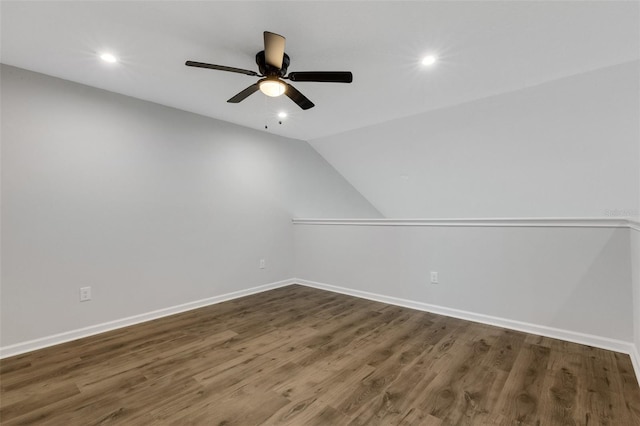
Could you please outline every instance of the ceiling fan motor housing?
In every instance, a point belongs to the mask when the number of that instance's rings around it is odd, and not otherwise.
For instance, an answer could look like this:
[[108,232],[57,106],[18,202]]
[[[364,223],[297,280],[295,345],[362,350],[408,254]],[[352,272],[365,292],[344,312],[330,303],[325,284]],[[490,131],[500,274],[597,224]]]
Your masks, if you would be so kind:
[[256,62],[258,66],[260,73],[265,76],[272,76],[283,77],[286,75],[288,67],[290,63],[290,59],[288,55],[284,53],[282,64],[282,67],[279,69],[270,65],[266,63],[265,56],[265,50],[256,53]]

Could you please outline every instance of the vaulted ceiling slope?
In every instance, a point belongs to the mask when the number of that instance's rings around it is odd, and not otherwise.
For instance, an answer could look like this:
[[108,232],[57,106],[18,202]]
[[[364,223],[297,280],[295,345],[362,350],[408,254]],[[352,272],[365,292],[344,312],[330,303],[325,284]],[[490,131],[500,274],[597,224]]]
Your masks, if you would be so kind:
[[[26,2],[2,1],[1,6],[1,62],[257,129],[269,125],[268,131],[290,137],[308,140],[515,90],[575,74],[639,59],[638,2],[487,2],[145,2]],[[195,60],[255,70],[254,56],[262,47],[262,33],[266,29],[286,36],[291,71],[320,70],[351,70],[354,74],[353,84],[296,83],[317,107],[302,112],[286,97],[270,99],[259,93],[236,105],[226,104],[227,99],[255,81],[251,76],[184,67],[185,60]],[[121,59],[117,65],[107,67],[96,58],[103,51],[111,51]],[[435,53],[440,61],[428,69],[421,66],[422,56]],[[282,125],[277,124],[279,111],[290,113]]]
[[605,217],[634,215],[638,211],[640,182],[640,61],[633,61],[555,80],[524,89],[366,127],[311,141],[313,147],[386,217],[424,218],[549,217]]

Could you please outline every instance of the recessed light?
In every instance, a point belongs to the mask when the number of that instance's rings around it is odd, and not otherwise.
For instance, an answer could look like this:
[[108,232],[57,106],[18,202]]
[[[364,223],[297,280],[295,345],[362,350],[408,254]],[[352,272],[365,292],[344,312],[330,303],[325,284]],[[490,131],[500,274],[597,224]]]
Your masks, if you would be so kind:
[[285,112],[279,112],[278,115],[279,118],[285,118],[287,117],[287,113]]
[[100,58],[104,61],[110,63],[115,63],[118,61],[116,57],[112,54],[108,53],[104,53],[100,55]]
[[430,66],[434,64],[437,60],[437,57],[434,55],[428,55],[422,59],[422,64],[426,66]]

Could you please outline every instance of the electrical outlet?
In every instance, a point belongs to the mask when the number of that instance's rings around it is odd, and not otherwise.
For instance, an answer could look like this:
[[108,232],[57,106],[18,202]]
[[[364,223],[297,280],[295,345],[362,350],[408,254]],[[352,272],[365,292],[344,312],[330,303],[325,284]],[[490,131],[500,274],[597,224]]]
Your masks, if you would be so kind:
[[80,288],[80,302],[89,301],[91,300],[91,287],[84,287]]
[[430,280],[432,284],[436,284],[439,282],[438,279],[438,272],[434,271],[431,271],[430,274]]
[[260,259],[259,264],[259,268],[261,269],[265,269],[266,267],[266,263],[265,259]]

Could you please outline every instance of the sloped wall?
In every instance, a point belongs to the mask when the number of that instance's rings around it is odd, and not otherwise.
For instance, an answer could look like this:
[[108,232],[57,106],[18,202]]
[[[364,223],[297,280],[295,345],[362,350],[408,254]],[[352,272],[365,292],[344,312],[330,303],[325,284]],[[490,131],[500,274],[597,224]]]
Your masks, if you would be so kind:
[[517,91],[311,141],[312,145],[369,200],[388,218],[580,217],[602,217],[619,214],[636,208],[640,191],[637,175],[638,163],[640,70],[638,60],[558,80]]

